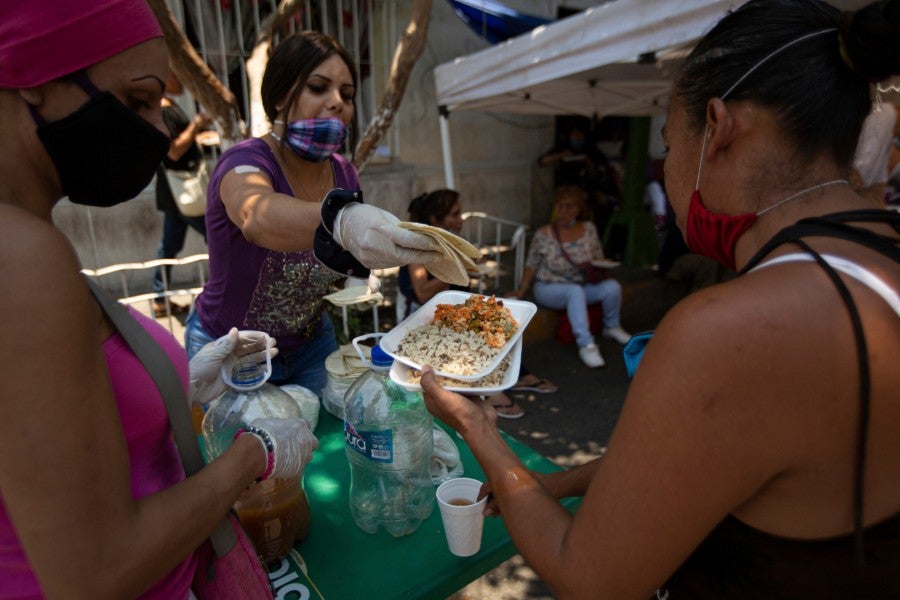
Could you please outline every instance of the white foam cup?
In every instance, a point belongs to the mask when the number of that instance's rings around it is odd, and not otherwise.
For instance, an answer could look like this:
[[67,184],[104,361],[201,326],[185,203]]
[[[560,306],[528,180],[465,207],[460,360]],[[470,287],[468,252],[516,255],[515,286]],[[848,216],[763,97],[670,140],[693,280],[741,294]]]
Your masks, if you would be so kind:
[[[477,500],[478,494],[483,482],[469,478],[462,477],[448,480],[443,483],[437,488],[436,495],[445,532],[450,552],[455,555],[464,557],[476,554],[480,549],[484,517],[483,512],[488,497]],[[460,502],[468,502],[468,505],[459,505]]]

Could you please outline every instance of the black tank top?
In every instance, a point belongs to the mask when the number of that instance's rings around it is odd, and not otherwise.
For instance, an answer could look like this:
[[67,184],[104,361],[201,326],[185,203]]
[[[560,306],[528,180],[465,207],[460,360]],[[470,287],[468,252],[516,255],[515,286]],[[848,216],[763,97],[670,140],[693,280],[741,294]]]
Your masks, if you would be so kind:
[[877,251],[900,263],[900,240],[855,227],[851,223],[887,223],[900,235],[900,214],[881,210],[845,212],[802,220],[780,232],[759,251],[742,270],[741,275],[753,268],[775,248],[786,243],[796,244],[809,253],[827,273],[845,303],[854,329],[860,378],[860,409],[853,485],[854,507],[854,529],[852,534],[823,540],[796,540],[771,535],[752,528],[731,515],[718,525],[657,593],[657,598],[672,600],[687,598],[733,599],[737,598],[802,599],[900,598],[900,513],[867,528],[862,527],[863,501],[863,480],[870,400],[870,377],[867,348],[858,311],[848,289],[832,267],[801,238],[815,236],[830,236],[858,243]]

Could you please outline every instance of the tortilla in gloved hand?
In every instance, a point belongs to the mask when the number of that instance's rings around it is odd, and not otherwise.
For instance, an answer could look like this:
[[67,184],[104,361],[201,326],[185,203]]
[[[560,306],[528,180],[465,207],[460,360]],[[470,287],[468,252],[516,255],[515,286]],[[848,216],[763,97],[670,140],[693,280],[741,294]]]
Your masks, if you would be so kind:
[[442,228],[413,222],[401,222],[396,225],[405,229],[426,235],[437,241],[442,249],[442,258],[432,262],[424,264],[426,270],[439,279],[454,285],[468,285],[469,281],[468,271],[477,271],[477,266],[473,259],[481,257],[481,252],[474,246],[462,238]]

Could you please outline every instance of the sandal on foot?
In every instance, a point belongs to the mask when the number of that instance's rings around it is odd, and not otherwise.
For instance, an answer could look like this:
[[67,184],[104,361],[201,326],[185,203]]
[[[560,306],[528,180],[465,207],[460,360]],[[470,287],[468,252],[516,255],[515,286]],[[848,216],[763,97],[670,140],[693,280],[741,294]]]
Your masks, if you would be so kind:
[[525,414],[524,410],[511,399],[510,402],[505,404],[492,404],[493,407],[498,417],[508,419],[517,419],[522,418]]
[[511,388],[510,391],[517,392],[553,393],[558,391],[558,386],[548,379],[540,378],[537,383],[526,385],[517,385]]

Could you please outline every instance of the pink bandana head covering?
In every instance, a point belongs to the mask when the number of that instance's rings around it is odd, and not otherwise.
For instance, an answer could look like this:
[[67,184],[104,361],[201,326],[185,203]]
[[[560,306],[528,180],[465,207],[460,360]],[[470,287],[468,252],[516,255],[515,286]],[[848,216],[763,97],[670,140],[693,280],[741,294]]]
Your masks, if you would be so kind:
[[0,88],[24,88],[36,86],[83,69],[147,40],[163,35],[159,24],[145,0],[27,0],[0,2]]

